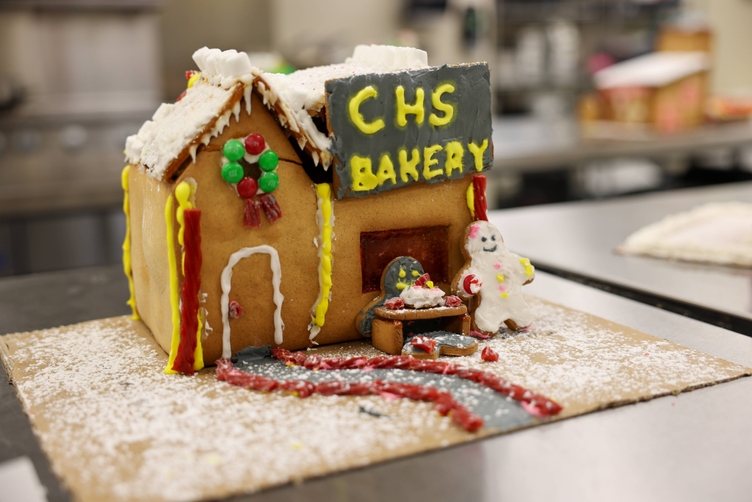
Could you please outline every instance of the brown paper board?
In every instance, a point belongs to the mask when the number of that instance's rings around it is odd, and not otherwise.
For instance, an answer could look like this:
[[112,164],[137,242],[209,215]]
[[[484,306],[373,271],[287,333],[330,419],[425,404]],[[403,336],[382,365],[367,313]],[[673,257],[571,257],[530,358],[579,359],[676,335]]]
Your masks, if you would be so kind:
[[[359,397],[313,396],[303,400],[281,392],[265,393],[249,391],[216,381],[212,367],[192,377],[163,374],[166,356],[142,323],[119,317],[35,332],[6,335],[0,339],[0,353],[41,444],[56,471],[78,500],[159,500],[221,498],[439,448],[499,433],[498,428],[484,428],[472,435],[436,413],[430,404],[401,399],[389,402],[377,396]],[[485,363],[478,353],[450,361],[486,370],[554,399],[565,407],[557,420],[598,410],[710,385],[752,374],[750,369],[598,318],[538,300],[531,300],[540,315],[531,330],[479,342],[499,352],[498,363]],[[380,355],[366,340],[311,350],[321,356]],[[378,411],[380,417],[361,412],[361,408]]]

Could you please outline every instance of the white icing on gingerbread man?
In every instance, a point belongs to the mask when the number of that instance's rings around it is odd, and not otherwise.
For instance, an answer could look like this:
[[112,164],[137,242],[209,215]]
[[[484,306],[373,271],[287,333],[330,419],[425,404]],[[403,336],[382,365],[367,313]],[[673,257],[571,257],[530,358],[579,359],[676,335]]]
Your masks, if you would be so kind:
[[530,325],[534,319],[533,311],[522,296],[521,287],[534,279],[534,269],[529,260],[507,250],[500,233],[493,225],[486,221],[476,221],[469,226],[464,247],[464,253],[469,262],[454,282],[455,288],[461,297],[466,298],[479,295],[477,307],[473,314],[476,327],[483,332],[496,334],[504,323],[511,329],[519,329]]

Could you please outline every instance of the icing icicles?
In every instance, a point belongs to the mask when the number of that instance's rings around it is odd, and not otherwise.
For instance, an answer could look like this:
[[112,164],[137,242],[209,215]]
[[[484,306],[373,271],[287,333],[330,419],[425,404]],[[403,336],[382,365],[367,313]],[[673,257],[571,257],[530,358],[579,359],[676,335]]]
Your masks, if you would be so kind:
[[221,275],[221,288],[222,292],[221,305],[223,328],[222,357],[228,360],[232,355],[231,346],[229,316],[229,295],[231,288],[231,283],[233,267],[242,259],[260,253],[269,254],[273,276],[273,285],[274,291],[273,300],[275,304],[274,321],[275,329],[274,340],[277,345],[283,344],[283,335],[284,325],[281,315],[281,310],[284,299],[280,289],[281,283],[281,266],[278,252],[272,247],[268,245],[242,248],[231,255],[228,263]]
[[334,218],[331,196],[331,188],[329,184],[324,183],[316,185],[316,190],[318,197],[318,206],[316,217],[320,230],[319,261],[319,283],[320,291],[317,300],[312,309],[312,320],[309,326],[310,335],[309,339],[313,341],[320,331],[325,322],[325,318],[329,305],[331,295],[333,254],[332,246]]
[[126,221],[126,229],[124,241],[122,247],[123,254],[122,258],[123,262],[124,272],[128,280],[130,297],[126,304],[131,307],[133,320],[140,320],[136,304],[135,293],[132,269],[131,254],[131,243],[129,189],[129,177],[130,165],[127,165],[122,172],[122,187],[124,191],[123,208]]

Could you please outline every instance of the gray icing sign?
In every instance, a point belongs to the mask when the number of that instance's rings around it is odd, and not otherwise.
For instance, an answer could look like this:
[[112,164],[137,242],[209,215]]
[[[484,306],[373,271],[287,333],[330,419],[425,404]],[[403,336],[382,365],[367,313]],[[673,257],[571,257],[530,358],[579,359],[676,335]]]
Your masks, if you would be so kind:
[[326,82],[329,122],[334,135],[332,153],[336,156],[335,169],[339,182],[336,198],[359,197],[420,182],[432,183],[459,178],[491,168],[493,154],[490,103],[490,74],[486,63],[446,66],[394,73],[358,75]]

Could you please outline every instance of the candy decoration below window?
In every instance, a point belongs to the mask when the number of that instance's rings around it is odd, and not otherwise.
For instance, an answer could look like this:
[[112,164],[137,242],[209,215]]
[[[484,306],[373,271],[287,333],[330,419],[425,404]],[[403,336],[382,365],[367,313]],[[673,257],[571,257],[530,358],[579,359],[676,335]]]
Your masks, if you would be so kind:
[[259,228],[261,224],[261,211],[272,224],[282,216],[282,211],[276,199],[272,194],[279,186],[280,181],[277,172],[279,161],[278,155],[268,147],[262,135],[253,133],[244,138],[228,140],[223,147],[223,161],[221,171],[221,175],[225,182],[234,186],[238,194],[245,202],[243,226],[249,228]]

